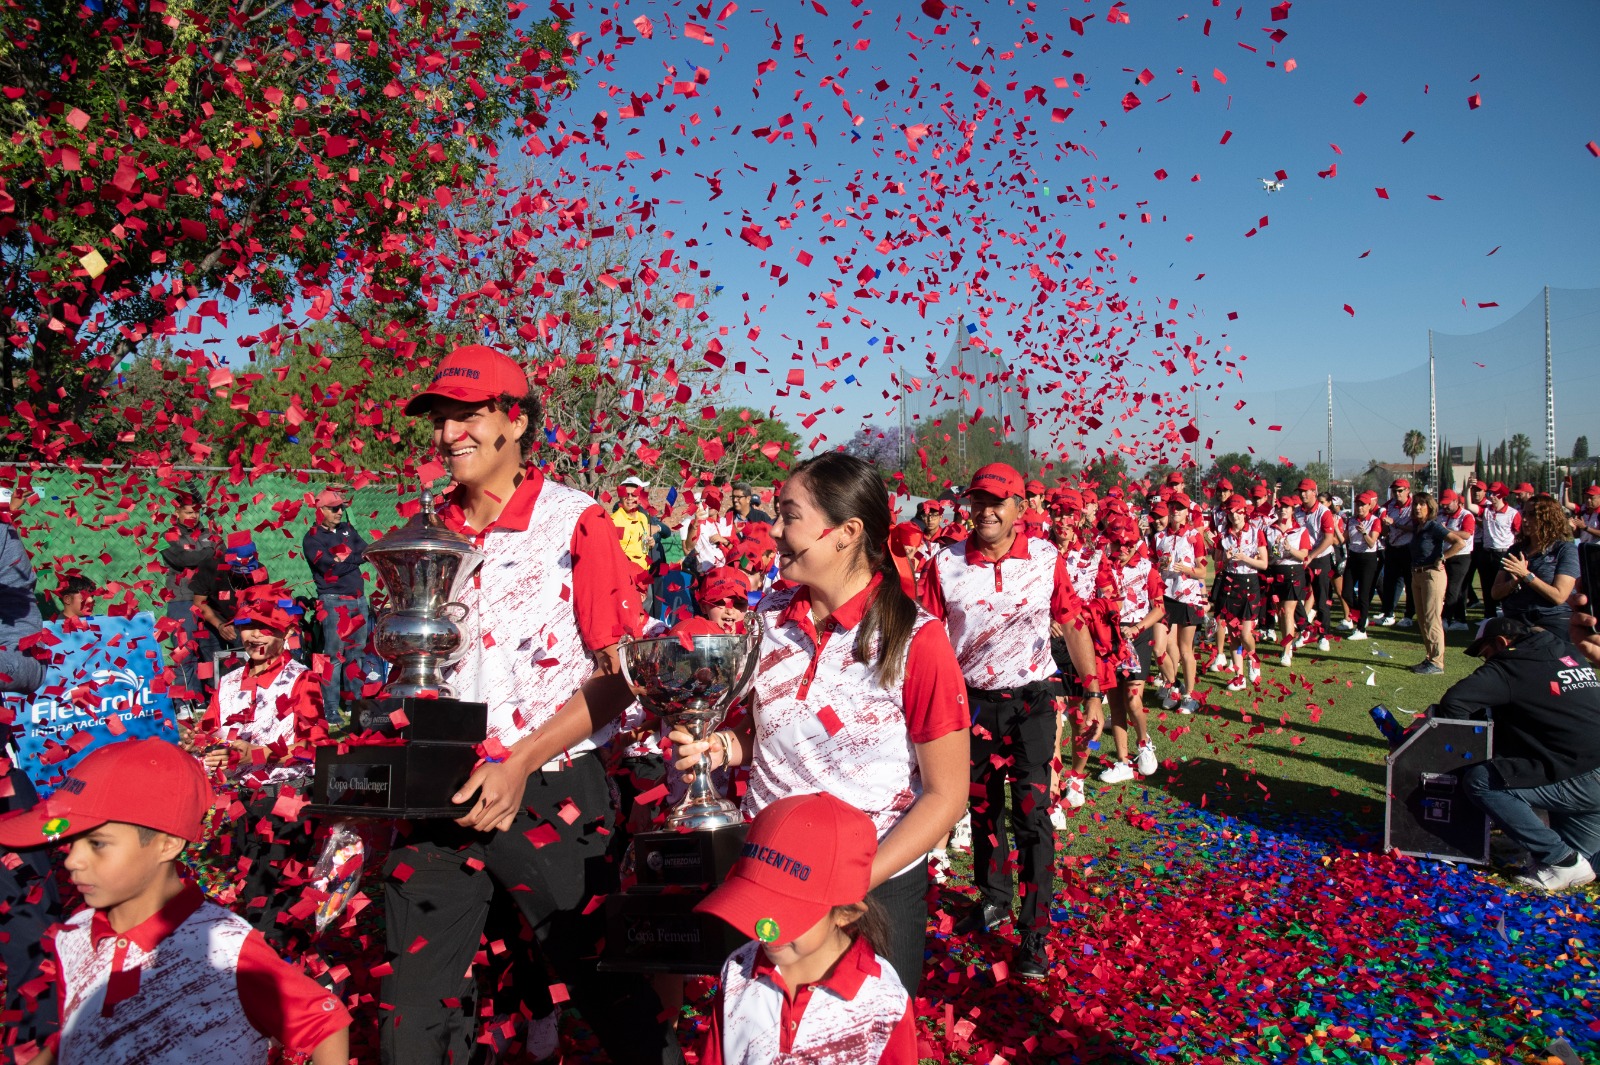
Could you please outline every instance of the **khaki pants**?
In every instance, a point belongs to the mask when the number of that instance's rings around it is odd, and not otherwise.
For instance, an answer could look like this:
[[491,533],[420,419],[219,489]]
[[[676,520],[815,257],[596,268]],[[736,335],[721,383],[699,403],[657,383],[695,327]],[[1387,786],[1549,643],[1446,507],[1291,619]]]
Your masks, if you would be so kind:
[[1447,575],[1442,566],[1429,569],[1414,569],[1411,573],[1410,595],[1415,604],[1416,618],[1424,646],[1425,660],[1443,668],[1445,643],[1442,613],[1447,584]]

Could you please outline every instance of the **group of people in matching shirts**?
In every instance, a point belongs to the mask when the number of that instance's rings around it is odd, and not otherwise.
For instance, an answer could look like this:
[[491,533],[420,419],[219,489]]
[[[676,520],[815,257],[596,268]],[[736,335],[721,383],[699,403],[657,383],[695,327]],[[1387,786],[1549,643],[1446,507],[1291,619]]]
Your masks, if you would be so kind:
[[[716,770],[740,766],[748,836],[732,874],[700,904],[751,939],[726,961],[702,1062],[916,1062],[912,1007],[928,957],[930,859],[970,814],[975,899],[954,923],[1023,979],[1044,978],[1056,965],[1049,938],[1058,801],[1081,806],[1092,745],[1109,725],[1115,756],[1100,778],[1114,784],[1160,769],[1144,706],[1145,684],[1161,681],[1168,709],[1197,710],[1195,633],[1214,608],[1238,688],[1256,676],[1256,623],[1279,626],[1286,658],[1306,633],[1327,637],[1332,543],[1343,537],[1353,556],[1397,546],[1404,524],[1365,496],[1341,527],[1307,480],[1296,496],[1254,506],[1223,483],[1215,508],[1197,508],[1176,476],[1142,508],[1071,487],[1044,494],[1003,463],[980,468],[966,487],[967,536],[947,542],[895,523],[881,470],[841,452],[796,463],[776,494],[771,530],[780,578],[758,602],[762,646],[750,709],[701,742],[674,731],[661,738],[664,763],[684,772],[704,756]],[[477,973],[490,914],[519,916],[529,934],[505,940],[569,993],[614,1062],[680,1062],[674,1011],[645,976],[597,971],[604,894],[617,889],[611,835],[632,811],[614,809],[606,752],[634,698],[617,665],[617,642],[645,631],[637,584],[609,517],[591,497],[543,478],[535,459],[540,407],[522,366],[496,350],[471,344],[444,357],[433,382],[405,411],[432,424],[434,448],[455,484],[439,514],[485,557],[461,591],[467,652],[450,670],[458,696],[490,707],[485,757],[457,794],[458,820],[399,823],[382,879],[386,951],[379,1001],[381,1057],[392,1065],[468,1060],[478,1033]],[[283,659],[284,603],[263,589],[237,612],[252,656],[183,748],[158,739],[124,743],[91,754],[38,806],[0,821],[0,846],[66,846],[65,867],[87,905],[56,939],[60,1026],[40,1062],[264,1062],[271,1039],[320,1063],[348,1060],[350,1013],[335,995],[277,958],[260,934],[286,923],[282,907],[253,908],[282,886],[260,881],[238,896],[249,922],[204,899],[177,871],[207,812],[252,823],[237,841],[258,865],[277,861],[251,837],[284,842],[283,812],[213,790],[225,779],[248,790],[326,739],[316,686]],[[742,584],[702,585],[701,618],[677,621],[685,636],[742,627]],[[528,1008],[535,1023],[556,1016],[549,998]],[[1359,598],[1348,616],[1358,633],[1370,616]],[[1068,765],[1056,760],[1071,729]]]

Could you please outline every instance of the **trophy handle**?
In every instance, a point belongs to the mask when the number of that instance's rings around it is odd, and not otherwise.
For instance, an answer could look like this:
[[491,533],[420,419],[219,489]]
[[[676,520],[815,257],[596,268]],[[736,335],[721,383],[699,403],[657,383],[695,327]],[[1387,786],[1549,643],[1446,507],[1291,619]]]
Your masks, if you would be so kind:
[[469,608],[463,603],[452,601],[444,604],[440,611],[453,622],[458,624],[464,621],[469,612]]

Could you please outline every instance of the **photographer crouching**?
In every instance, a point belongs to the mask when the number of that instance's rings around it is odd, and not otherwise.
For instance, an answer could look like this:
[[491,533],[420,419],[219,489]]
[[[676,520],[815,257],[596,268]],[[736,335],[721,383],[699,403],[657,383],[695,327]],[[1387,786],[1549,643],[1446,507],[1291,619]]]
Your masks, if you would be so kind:
[[[1468,795],[1510,838],[1531,852],[1529,868],[1516,882],[1552,893],[1594,882],[1592,861],[1600,850],[1600,679],[1581,651],[1559,635],[1515,618],[1493,618],[1485,622],[1465,653],[1485,659],[1482,666],[1446,691],[1432,713],[1441,718],[1492,718],[1495,725],[1495,757],[1459,771]],[[1547,827],[1537,813],[1547,810],[1550,823]]]

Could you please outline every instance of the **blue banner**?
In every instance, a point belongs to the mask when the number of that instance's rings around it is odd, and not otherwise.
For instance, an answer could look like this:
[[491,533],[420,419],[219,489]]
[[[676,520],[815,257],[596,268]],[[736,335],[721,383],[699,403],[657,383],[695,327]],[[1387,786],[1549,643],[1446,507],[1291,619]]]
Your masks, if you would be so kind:
[[[151,689],[164,670],[164,661],[152,613],[141,613],[128,617],[93,616],[76,623],[47,622],[41,648],[48,650],[51,659],[42,688],[30,698],[6,696],[7,708],[14,711],[18,764],[44,797],[88,751],[125,738],[159,736],[177,742],[177,727],[169,695]],[[73,751],[63,758],[63,747]]]

